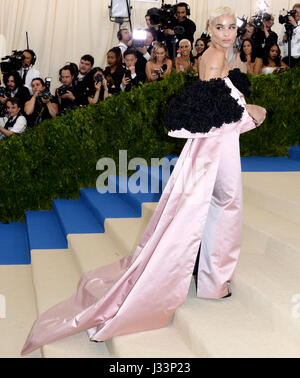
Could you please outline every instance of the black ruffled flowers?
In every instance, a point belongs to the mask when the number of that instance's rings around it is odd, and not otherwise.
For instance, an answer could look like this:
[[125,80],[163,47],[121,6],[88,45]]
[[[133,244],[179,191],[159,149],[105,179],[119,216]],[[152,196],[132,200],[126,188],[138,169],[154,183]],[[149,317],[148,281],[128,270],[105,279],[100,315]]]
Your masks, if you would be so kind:
[[230,70],[228,76],[234,86],[246,97],[250,97],[251,93],[250,90],[250,86],[251,84],[248,78],[247,74],[241,72],[240,69],[236,68],[237,69]]
[[[170,131],[185,129],[192,133],[206,133],[210,131],[212,127],[220,128],[224,123],[229,124],[240,120],[244,110],[231,95],[231,89],[228,87],[223,79],[213,79],[209,81],[202,81],[198,80],[191,85],[185,88],[182,94],[172,99],[170,103],[170,108],[166,118],[166,128]],[[238,72],[233,72],[233,80],[236,81]],[[245,88],[245,80],[243,85]]]

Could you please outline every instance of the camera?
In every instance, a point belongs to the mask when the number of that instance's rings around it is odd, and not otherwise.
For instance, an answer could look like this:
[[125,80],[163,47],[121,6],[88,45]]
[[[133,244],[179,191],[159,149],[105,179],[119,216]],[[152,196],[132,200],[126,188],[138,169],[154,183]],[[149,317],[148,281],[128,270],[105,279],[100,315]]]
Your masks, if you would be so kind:
[[290,16],[292,16],[295,20],[296,18],[296,10],[286,11],[283,8],[283,10],[279,16],[279,23],[282,24],[290,24],[289,17]]
[[10,92],[4,87],[0,87],[0,97],[6,97],[4,96],[8,97],[10,96]]
[[0,63],[0,65],[2,73],[7,73],[13,71],[17,71],[21,69],[24,58],[23,51],[12,50],[12,55],[3,57],[2,60],[3,62]]
[[133,34],[132,47],[135,48],[140,47],[144,47],[146,43],[147,36],[147,32],[145,30],[139,29],[135,29],[137,30],[133,30]]
[[97,74],[95,78],[95,80],[96,84],[104,82],[103,81],[103,75],[99,74]]
[[264,14],[263,11],[259,11],[259,12],[251,18],[253,19],[252,23],[255,27],[259,29],[263,29],[264,26],[263,21],[269,21],[272,19],[272,15],[266,12]]
[[63,85],[60,87],[59,87],[57,91],[58,95],[58,96],[62,96],[67,93],[67,92],[71,90],[71,88],[69,86]]
[[151,25],[160,25],[162,30],[168,29],[173,24],[176,19],[176,5],[164,4],[159,8],[152,8],[148,10],[147,14],[150,18],[150,21]]
[[45,89],[39,92],[38,95],[39,98],[47,100],[52,98],[52,95],[48,88],[45,88]]

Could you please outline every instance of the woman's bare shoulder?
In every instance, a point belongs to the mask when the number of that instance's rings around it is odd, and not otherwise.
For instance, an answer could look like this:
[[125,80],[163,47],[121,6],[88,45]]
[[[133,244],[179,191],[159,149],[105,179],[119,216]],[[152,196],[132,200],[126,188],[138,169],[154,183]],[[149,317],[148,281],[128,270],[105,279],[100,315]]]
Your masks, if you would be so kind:
[[225,53],[217,49],[211,48],[210,47],[203,55],[201,60],[202,72],[201,76],[201,80],[209,80],[213,78],[216,78],[224,76],[224,67],[226,62],[226,58]]

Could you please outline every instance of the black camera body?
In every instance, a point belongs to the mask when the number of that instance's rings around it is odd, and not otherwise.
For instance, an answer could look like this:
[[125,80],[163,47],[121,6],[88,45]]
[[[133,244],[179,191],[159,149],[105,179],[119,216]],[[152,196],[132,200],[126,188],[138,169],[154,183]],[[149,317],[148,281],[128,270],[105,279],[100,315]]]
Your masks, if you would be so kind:
[[96,84],[104,82],[103,81],[103,75],[99,74],[97,74],[95,78],[95,80]]
[[10,96],[10,92],[4,87],[0,87],[0,97],[4,97],[2,98],[6,97],[4,96],[8,97]]
[[65,94],[69,91],[71,91],[71,88],[69,86],[63,85],[62,86],[58,88],[57,92],[59,96],[63,96]]
[[150,21],[151,25],[160,25],[161,29],[165,30],[169,28],[173,24],[176,19],[176,11],[177,5],[164,4],[159,8],[152,8],[148,10],[147,14],[150,18]]
[[134,39],[133,41],[132,39],[132,47],[135,48],[143,48],[145,45],[145,40],[138,40]]
[[290,16],[292,16],[295,20],[296,18],[296,10],[292,10],[288,12],[287,13],[285,16],[281,15],[279,17],[279,23],[282,24],[290,24],[289,17]]
[[252,23],[255,27],[259,29],[263,29],[264,23],[263,25],[263,21],[270,21],[272,17],[272,15],[268,13],[264,13],[260,12],[254,16],[253,15],[253,19],[254,19]]
[[21,69],[24,58],[23,51],[12,50],[12,55],[3,57],[1,62],[0,65],[2,73],[7,73],[13,71],[17,71]]
[[39,98],[47,100],[52,98],[52,95],[48,88],[45,88],[45,89],[39,92],[38,96]]

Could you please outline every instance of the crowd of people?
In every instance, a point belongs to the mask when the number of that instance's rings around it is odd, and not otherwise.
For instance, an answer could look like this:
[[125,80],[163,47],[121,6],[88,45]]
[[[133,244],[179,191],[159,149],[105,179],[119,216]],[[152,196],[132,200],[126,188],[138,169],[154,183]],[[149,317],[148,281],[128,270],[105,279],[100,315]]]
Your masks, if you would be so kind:
[[[196,31],[196,24],[189,18],[190,12],[189,6],[185,3],[178,3],[176,7],[176,14],[175,21],[166,28],[154,23],[151,11],[146,13],[145,20],[147,27],[144,31],[145,36],[142,42],[133,38],[130,31],[125,28],[119,30],[117,34],[119,44],[108,51],[106,57],[107,65],[104,69],[95,66],[94,57],[88,54],[82,56],[78,65],[74,63],[68,63],[59,70],[59,79],[61,86],[55,89],[54,95],[50,90],[50,81],[42,79],[39,71],[35,68],[36,56],[33,50],[27,49],[23,51],[22,66],[19,70],[4,72],[3,79],[4,87],[0,87],[0,139],[16,133],[21,133],[45,120],[64,114],[66,110],[97,103],[124,91],[128,91],[142,83],[162,80],[174,68],[178,73],[188,71],[198,73],[200,68],[202,55],[209,47],[211,42],[208,27],[194,43],[194,38]],[[232,69],[238,68],[243,72],[257,75],[261,74],[278,73],[299,64],[300,58],[300,3],[293,6],[295,14],[286,16],[293,27],[293,34],[291,42],[291,56],[288,60],[287,35],[284,28],[281,37],[271,30],[275,20],[273,15],[265,13],[262,18],[262,25],[258,27],[252,18],[243,29],[239,31],[237,40],[230,53],[229,61]],[[284,51],[284,58],[281,58],[281,46]]]

